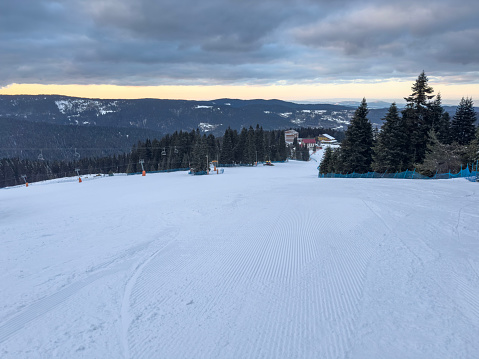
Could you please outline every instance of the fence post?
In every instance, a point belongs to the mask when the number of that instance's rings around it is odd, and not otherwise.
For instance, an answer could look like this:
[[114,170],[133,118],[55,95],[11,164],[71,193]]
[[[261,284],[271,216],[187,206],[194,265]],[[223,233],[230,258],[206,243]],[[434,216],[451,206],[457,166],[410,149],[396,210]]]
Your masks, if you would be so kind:
[[410,179],[414,179],[415,169],[415,167],[412,175],[412,178]]

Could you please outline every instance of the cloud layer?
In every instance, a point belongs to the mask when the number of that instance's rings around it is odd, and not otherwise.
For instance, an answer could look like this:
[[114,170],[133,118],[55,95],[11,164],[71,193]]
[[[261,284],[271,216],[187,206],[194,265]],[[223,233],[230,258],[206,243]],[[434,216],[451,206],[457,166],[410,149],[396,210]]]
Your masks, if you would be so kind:
[[385,79],[414,77],[424,69],[428,75],[456,82],[479,83],[479,21],[479,1],[466,0],[459,3],[442,0],[417,2],[407,0],[398,2],[343,0],[338,1],[310,0],[208,0],[201,2],[189,0],[23,0],[0,2],[0,87],[12,83],[150,85],[247,84],[295,84],[321,82],[374,81]]

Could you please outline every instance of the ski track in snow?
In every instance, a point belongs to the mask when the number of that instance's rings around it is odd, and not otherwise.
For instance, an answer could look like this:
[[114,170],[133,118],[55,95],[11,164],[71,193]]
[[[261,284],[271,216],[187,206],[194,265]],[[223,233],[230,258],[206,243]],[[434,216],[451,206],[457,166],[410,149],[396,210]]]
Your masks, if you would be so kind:
[[163,236],[174,237],[167,244],[154,252],[145,260],[139,263],[136,267],[131,276],[128,280],[126,284],[122,301],[121,306],[121,320],[122,328],[121,332],[122,336],[121,338],[121,342],[123,349],[123,354],[125,358],[130,358],[130,353],[128,339],[128,330],[132,319],[129,311],[130,307],[130,298],[132,293],[132,289],[143,270],[148,264],[152,260],[159,254],[166,251],[173,243],[175,235],[174,234],[178,231],[175,229],[169,228],[171,229],[166,230]]
[[[0,323],[0,356],[7,358],[62,357],[185,358],[399,358],[452,357],[475,358],[479,352],[479,274],[478,243],[479,203],[474,184],[457,181],[425,181],[350,179],[317,179],[315,163],[292,162],[269,168],[230,168],[222,176],[192,177],[182,173],[113,178],[83,183],[46,183],[28,188],[31,197],[22,197],[25,188],[15,188],[1,193],[8,201],[0,203],[0,213],[14,213],[27,204],[41,208],[46,198],[54,197],[57,219],[52,221],[32,210],[28,214],[36,224],[41,247],[26,227],[16,231],[15,217],[8,217],[12,224],[0,219],[2,238],[4,278],[18,276],[19,286],[0,286],[1,291],[10,290],[27,305],[15,313],[14,303],[5,305]],[[86,231],[64,243],[60,236],[66,231],[81,231],[85,224],[76,218],[73,223],[63,202],[74,204],[92,192],[101,210],[84,211],[85,221],[104,243]],[[89,260],[83,266],[70,251],[59,252],[64,256],[55,268],[40,262],[43,246],[60,251],[65,245],[89,254]],[[27,273],[29,258],[35,258],[44,272]],[[73,280],[62,283],[61,266],[73,274]],[[63,196],[74,188],[79,192],[64,200],[53,190],[63,190]],[[141,184],[133,187],[118,202],[117,194],[132,183]],[[55,285],[65,283],[60,289],[49,288],[51,279]],[[62,223],[57,238],[54,230],[56,223]],[[30,294],[28,287],[40,289]],[[28,255],[22,263],[23,249]],[[47,293],[38,300],[38,293]]]
[[[202,348],[202,343],[211,339],[209,330],[203,336],[198,326],[199,333],[192,336],[189,328],[178,323],[172,327],[162,328],[163,323],[156,321],[157,316],[135,324],[130,330],[132,358],[148,358],[163,353],[165,357],[174,352],[181,357],[197,356],[202,357],[238,357],[253,358],[265,356],[308,356],[308,351],[312,357],[320,353],[322,357],[342,357],[347,352],[349,340],[355,329],[355,319],[362,295],[362,288],[370,255],[375,245],[372,232],[367,231],[359,233],[370,245],[353,245],[348,237],[326,236],[322,239],[318,232],[327,231],[329,223],[318,221],[313,208],[306,212],[286,211],[277,218],[270,218],[267,213],[247,219],[248,227],[224,235],[233,244],[233,248],[222,248],[213,252],[208,248],[210,258],[215,261],[187,262],[179,261],[171,265],[163,259],[150,261],[143,272],[144,276],[132,290],[133,306],[139,314],[183,305],[189,312],[188,319],[203,326],[211,320],[212,313],[226,313],[229,305],[239,305],[234,302],[241,298],[247,302],[250,295],[261,291],[264,302],[255,304],[259,307],[264,307],[265,313],[257,312],[258,317],[252,317],[241,325],[233,325],[239,318],[214,318],[215,323],[233,326],[232,332],[253,333],[250,339],[257,338],[256,345],[250,346],[241,342],[234,346],[229,345],[231,333],[218,333],[212,336],[217,341],[210,344],[217,352],[190,352],[191,348]],[[186,266],[195,266],[185,271],[194,277],[182,285],[176,286],[172,276]],[[267,309],[279,307],[285,311],[288,323],[274,321]],[[189,310],[186,303],[198,293],[207,293],[208,297],[204,303],[194,298],[191,305],[196,311]],[[153,332],[146,340],[157,345],[144,345],[145,336],[135,336],[135,332]],[[215,273],[221,273],[221,283],[211,283],[205,278],[214,277]],[[309,336],[309,346],[305,346],[300,334]],[[315,282],[318,286],[309,286],[308,281]],[[273,293],[264,292],[265,288],[271,288]],[[296,338],[292,341],[284,341],[284,338]],[[320,336],[322,341],[313,343]],[[207,292],[213,286],[214,293]],[[183,346],[186,336],[188,345]],[[273,204],[281,206],[280,200]],[[323,328],[318,334],[317,327]],[[201,252],[197,256],[203,259]],[[165,274],[165,268],[171,268]]]
[[128,262],[125,264],[122,260],[135,254],[136,252],[145,248],[145,244],[141,244],[133,247],[125,253],[118,257],[89,269],[88,272],[94,272],[94,274],[89,275],[85,278],[67,286],[63,289],[53,294],[41,299],[27,307],[22,312],[10,319],[4,324],[0,325],[0,344],[16,332],[35,319],[40,317],[64,302],[77,293],[83,288],[103,277],[113,274],[128,268]]

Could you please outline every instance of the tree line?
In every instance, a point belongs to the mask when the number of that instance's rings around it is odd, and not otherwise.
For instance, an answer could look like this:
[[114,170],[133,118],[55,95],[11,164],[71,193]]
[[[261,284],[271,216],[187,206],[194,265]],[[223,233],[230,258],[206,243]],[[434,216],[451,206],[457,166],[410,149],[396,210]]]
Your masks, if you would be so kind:
[[441,95],[433,95],[434,90],[428,83],[428,79],[423,70],[412,87],[412,94],[405,98],[407,106],[400,112],[395,103],[390,106],[380,131],[374,130],[367,116],[369,112],[365,98],[357,109],[346,132],[340,148],[335,149],[327,148],[320,164],[320,173],[366,173],[370,171],[393,173],[416,169],[420,173],[431,176],[437,173],[456,172],[463,166],[477,161],[479,157],[479,129],[475,128],[476,116],[472,98],[462,98],[453,118],[443,109]]
[[78,169],[81,174],[95,174],[134,173],[144,171],[164,171],[176,169],[190,169],[195,172],[207,171],[210,161],[216,160],[222,165],[250,165],[268,160],[273,161],[285,161],[289,154],[283,130],[264,131],[258,124],[256,127],[242,128],[241,132],[227,128],[223,137],[217,138],[212,134],[202,134],[198,129],[190,132],[181,131],[166,135],[159,139],[140,141],[132,148],[131,152],[120,155],[84,158],[74,161],[58,161],[34,160],[15,158],[6,158],[0,159],[0,187],[22,184],[26,181],[31,182],[71,176],[75,176]]

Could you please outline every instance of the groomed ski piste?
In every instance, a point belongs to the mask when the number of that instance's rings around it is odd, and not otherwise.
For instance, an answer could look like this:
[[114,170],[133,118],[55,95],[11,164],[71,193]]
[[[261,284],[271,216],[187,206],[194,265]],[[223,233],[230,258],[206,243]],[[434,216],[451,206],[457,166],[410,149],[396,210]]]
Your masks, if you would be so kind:
[[291,161],[270,166],[226,169],[223,175],[191,176],[185,172],[150,174],[143,176],[90,177],[82,182],[57,180],[0,190],[0,358],[269,358],[479,358],[479,186],[466,180],[338,179],[318,178],[316,169],[322,153],[316,153],[316,162]]

